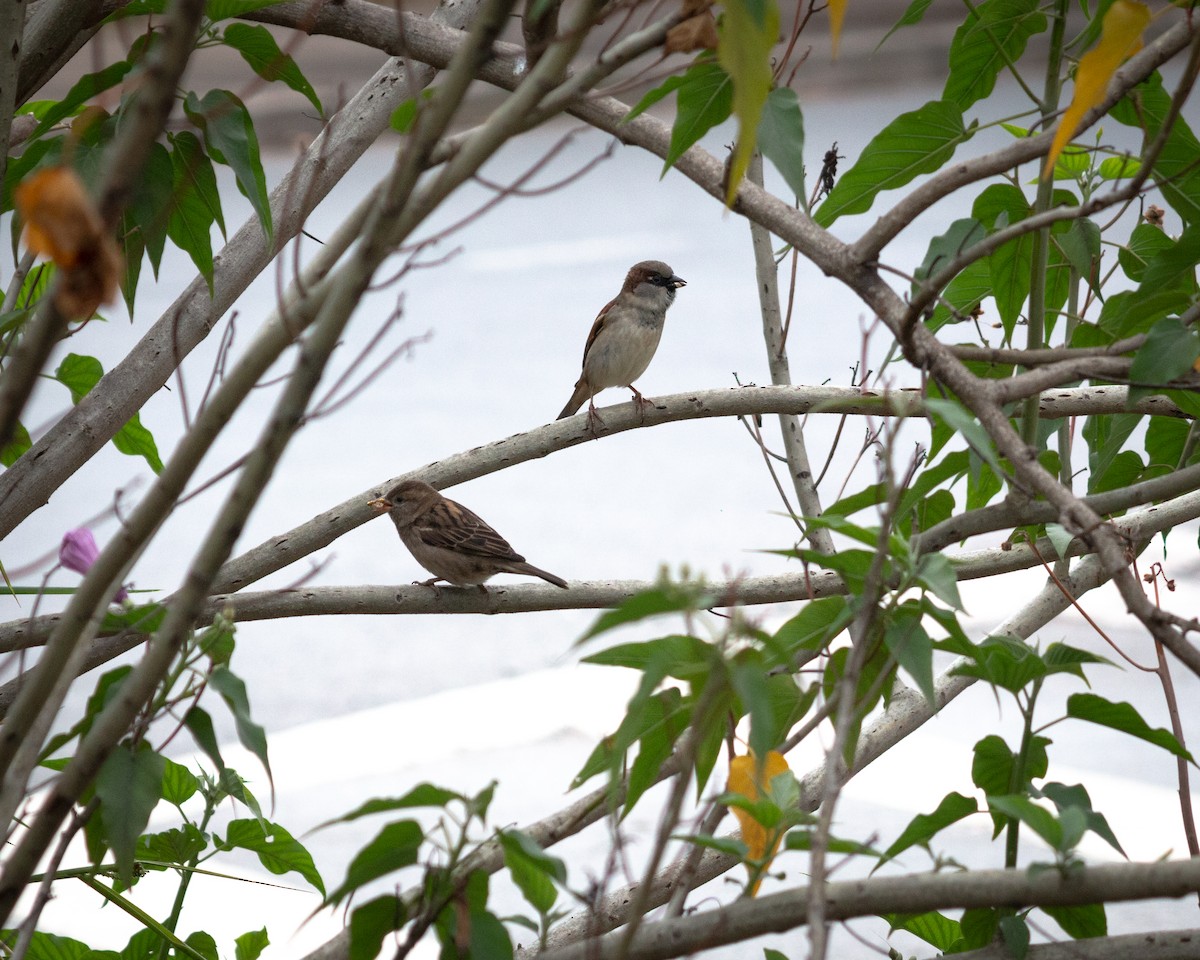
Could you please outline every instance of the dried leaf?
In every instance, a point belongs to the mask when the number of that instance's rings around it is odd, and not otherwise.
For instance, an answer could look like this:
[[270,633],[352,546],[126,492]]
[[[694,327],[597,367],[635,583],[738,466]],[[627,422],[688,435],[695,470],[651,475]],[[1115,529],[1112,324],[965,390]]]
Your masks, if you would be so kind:
[[1051,175],[1059,155],[1075,133],[1084,115],[1102,100],[1110,80],[1122,63],[1142,46],[1142,34],[1151,21],[1150,11],[1145,5],[1135,0],[1116,0],[1104,15],[1101,37],[1097,45],[1082,56],[1077,67],[1073,100],[1065,112],[1057,130],[1043,169],[1043,178]]
[[716,22],[710,10],[706,9],[703,12],[684,21],[669,30],[665,39],[664,48],[665,53],[686,53],[698,50],[708,50],[715,49],[718,43]]
[[115,240],[103,224],[93,202],[76,174],[67,167],[58,166],[41,169],[21,183],[14,193],[16,206],[25,223],[25,243],[32,252],[49,257],[61,271],[55,301],[57,307],[64,316],[83,319],[90,318],[100,304],[110,302],[115,296],[124,264]]

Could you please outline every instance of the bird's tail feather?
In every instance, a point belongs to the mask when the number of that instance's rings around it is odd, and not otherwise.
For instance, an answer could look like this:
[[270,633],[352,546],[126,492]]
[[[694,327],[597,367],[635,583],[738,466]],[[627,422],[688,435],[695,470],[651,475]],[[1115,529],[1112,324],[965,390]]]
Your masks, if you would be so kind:
[[510,572],[527,574],[538,577],[556,586],[564,589],[568,589],[568,585],[566,581],[554,574],[527,563],[521,563],[512,567]]
[[575,414],[589,396],[588,388],[585,382],[581,379],[576,385],[571,397],[556,419],[560,420]]

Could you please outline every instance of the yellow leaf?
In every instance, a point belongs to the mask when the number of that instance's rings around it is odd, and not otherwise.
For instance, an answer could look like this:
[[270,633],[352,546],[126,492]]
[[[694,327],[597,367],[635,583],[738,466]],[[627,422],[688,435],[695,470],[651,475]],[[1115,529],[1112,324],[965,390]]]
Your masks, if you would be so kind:
[[[784,757],[775,750],[768,752],[760,770],[756,770],[757,762],[753,753],[736,756],[731,761],[726,792],[738,794],[752,801],[757,801],[773,778],[790,769]],[[756,861],[770,860],[776,852],[782,839],[782,831],[775,836],[768,851],[768,831],[747,811],[733,806],[732,811],[739,823],[743,842],[748,846],[748,859]],[[755,880],[748,892],[751,897],[755,895],[766,871],[765,867]]]
[[779,35],[780,15],[776,0],[727,0],[719,30],[718,61],[729,75],[733,86],[733,111],[738,120],[738,136],[730,165],[726,193],[726,204],[731,207],[738,187],[756,147],[756,134],[765,104],[773,82],[770,55]]
[[1101,37],[1097,45],[1082,56],[1077,67],[1073,100],[1065,112],[1056,133],[1042,173],[1043,178],[1049,176],[1061,151],[1075,133],[1084,115],[1102,100],[1110,79],[1125,60],[1141,48],[1143,33],[1151,19],[1150,11],[1144,4],[1133,0],[1116,0],[1104,16]]
[[842,26],[848,0],[828,0],[828,4],[830,19],[830,25],[832,37],[832,55],[836,60]]

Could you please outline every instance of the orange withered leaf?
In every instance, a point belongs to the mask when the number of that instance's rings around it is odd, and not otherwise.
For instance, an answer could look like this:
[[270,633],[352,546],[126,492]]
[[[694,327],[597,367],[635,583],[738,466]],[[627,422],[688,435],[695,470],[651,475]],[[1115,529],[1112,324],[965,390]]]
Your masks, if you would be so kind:
[[90,317],[101,303],[110,302],[115,296],[122,267],[122,258],[114,238],[105,228],[93,202],[77,175],[67,167],[58,166],[41,169],[19,184],[14,193],[15,204],[25,224],[25,243],[32,252],[49,257],[59,269],[61,276],[55,302],[62,315],[83,319]]
[[[726,792],[738,794],[752,801],[758,801],[773,778],[790,769],[784,757],[775,750],[768,752],[759,771],[756,758],[753,753],[734,757],[731,761]],[[768,831],[750,812],[733,806],[732,811],[739,823],[743,841],[748,849],[748,859],[756,861],[768,860],[774,856],[782,839],[782,832],[775,832],[768,851]],[[753,882],[747,893],[751,896],[755,896],[765,868]],[[753,877],[755,870],[748,866]]]

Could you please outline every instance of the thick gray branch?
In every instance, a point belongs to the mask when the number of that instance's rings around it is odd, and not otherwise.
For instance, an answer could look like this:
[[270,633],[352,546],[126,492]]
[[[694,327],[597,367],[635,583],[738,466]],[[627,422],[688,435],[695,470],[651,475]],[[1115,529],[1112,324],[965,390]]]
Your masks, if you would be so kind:
[[[641,415],[630,402],[603,408],[604,422],[596,430],[599,437],[676,421],[711,417],[774,414],[850,414],[880,416],[924,416],[923,400],[917,391],[880,392],[830,387],[746,387],[677,394],[654,399],[654,406]],[[215,588],[221,592],[234,592],[324,547],[374,516],[365,501],[377,496],[398,478],[393,478],[357,494],[307,522],[257,546],[230,561],[222,571]],[[580,415],[447,457],[404,475],[417,476],[443,489],[592,440],[584,415]],[[1044,398],[1041,415],[1048,418],[1093,413],[1126,411],[1127,389],[1120,387],[1058,389]],[[1138,412],[1180,415],[1174,405],[1162,397],[1148,397],[1134,407]]]
[[[1126,863],[1088,867],[1065,873],[1050,869],[1032,873],[1024,869],[918,874],[827,884],[827,919],[842,920],[885,913],[916,913],[955,908],[1061,906],[1182,896],[1200,889],[1200,860],[1145,863]],[[547,960],[664,960],[773,932],[782,932],[805,925],[812,891],[807,886],[792,890],[738,902],[680,918],[645,925],[626,954],[617,952],[621,942],[611,936],[540,954]]]

